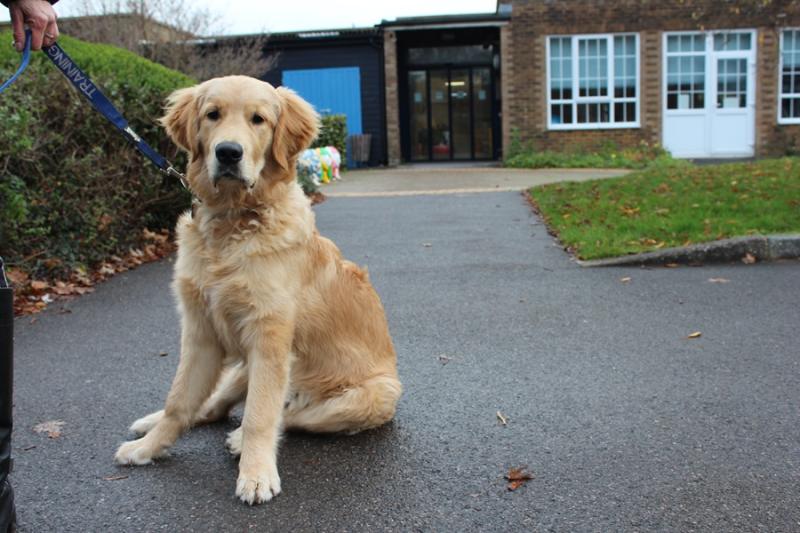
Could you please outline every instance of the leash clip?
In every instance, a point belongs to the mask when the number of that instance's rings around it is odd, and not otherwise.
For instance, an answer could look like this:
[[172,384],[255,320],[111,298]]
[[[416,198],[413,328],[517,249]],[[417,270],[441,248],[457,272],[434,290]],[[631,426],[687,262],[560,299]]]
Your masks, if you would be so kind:
[[168,176],[179,179],[183,187],[188,191],[190,191],[187,180],[183,174],[177,170],[170,164],[169,164],[167,168],[162,171]]

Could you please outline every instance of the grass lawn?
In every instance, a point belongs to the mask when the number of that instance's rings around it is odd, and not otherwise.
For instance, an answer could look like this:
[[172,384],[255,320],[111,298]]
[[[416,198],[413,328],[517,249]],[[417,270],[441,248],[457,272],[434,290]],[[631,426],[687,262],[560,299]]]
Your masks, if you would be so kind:
[[658,163],[622,178],[546,185],[530,189],[531,198],[550,227],[562,242],[582,259],[593,259],[623,255],[738,236],[800,232],[800,158],[785,158],[754,162],[698,167],[681,161]]

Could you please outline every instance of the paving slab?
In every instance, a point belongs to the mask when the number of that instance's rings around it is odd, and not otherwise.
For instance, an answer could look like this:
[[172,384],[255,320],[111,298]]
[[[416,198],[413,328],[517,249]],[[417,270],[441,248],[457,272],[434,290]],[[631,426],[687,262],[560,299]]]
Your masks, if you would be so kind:
[[[503,193],[377,198],[332,198],[316,207],[320,231],[337,242],[347,257],[367,266],[386,307],[405,391],[394,423],[353,437],[292,434],[283,439],[279,460],[284,492],[274,501],[251,509],[233,497],[238,464],[224,450],[225,433],[237,424],[235,420],[193,430],[177,443],[170,458],[139,469],[113,465],[113,454],[132,420],[162,405],[177,363],[179,325],[168,287],[172,265],[168,259],[118,276],[88,295],[17,322],[14,481],[22,531],[793,531],[800,529],[800,354],[796,344],[800,317],[800,263],[793,261],[751,265],[718,265],[700,268],[580,268],[555,244],[520,193]],[[527,466],[535,478],[512,493],[503,478],[510,467]],[[31,429],[49,419],[65,422],[60,437],[51,439]],[[497,421],[498,410],[508,419],[505,427]]]
[[631,172],[623,169],[516,169],[474,164],[443,163],[407,165],[393,168],[354,170],[344,172],[342,180],[323,185],[320,190],[326,195],[333,197],[348,197],[393,196],[431,194],[448,194],[456,192],[486,192],[519,191],[538,185],[564,181],[582,181],[623,176]]

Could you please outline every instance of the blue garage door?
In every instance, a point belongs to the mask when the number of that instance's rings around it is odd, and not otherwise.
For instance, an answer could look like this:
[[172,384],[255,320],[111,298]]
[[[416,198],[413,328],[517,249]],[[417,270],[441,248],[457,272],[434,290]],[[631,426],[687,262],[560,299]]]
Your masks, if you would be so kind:
[[[320,114],[346,114],[348,135],[362,133],[361,95],[360,88],[360,69],[356,67],[344,67],[342,68],[330,68],[295,70],[284,70],[282,76],[282,85],[292,89],[312,104]],[[348,165],[352,167],[353,163],[350,159],[348,150]]]

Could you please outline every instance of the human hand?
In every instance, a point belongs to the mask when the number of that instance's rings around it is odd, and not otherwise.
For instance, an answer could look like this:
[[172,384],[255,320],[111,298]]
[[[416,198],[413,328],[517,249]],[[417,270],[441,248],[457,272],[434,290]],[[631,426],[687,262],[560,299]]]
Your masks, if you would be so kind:
[[14,38],[14,45],[18,52],[23,50],[25,38],[25,24],[29,26],[32,31],[31,50],[37,50],[52,45],[57,39],[59,34],[56,22],[56,14],[51,4],[45,0],[12,0],[9,6]]

